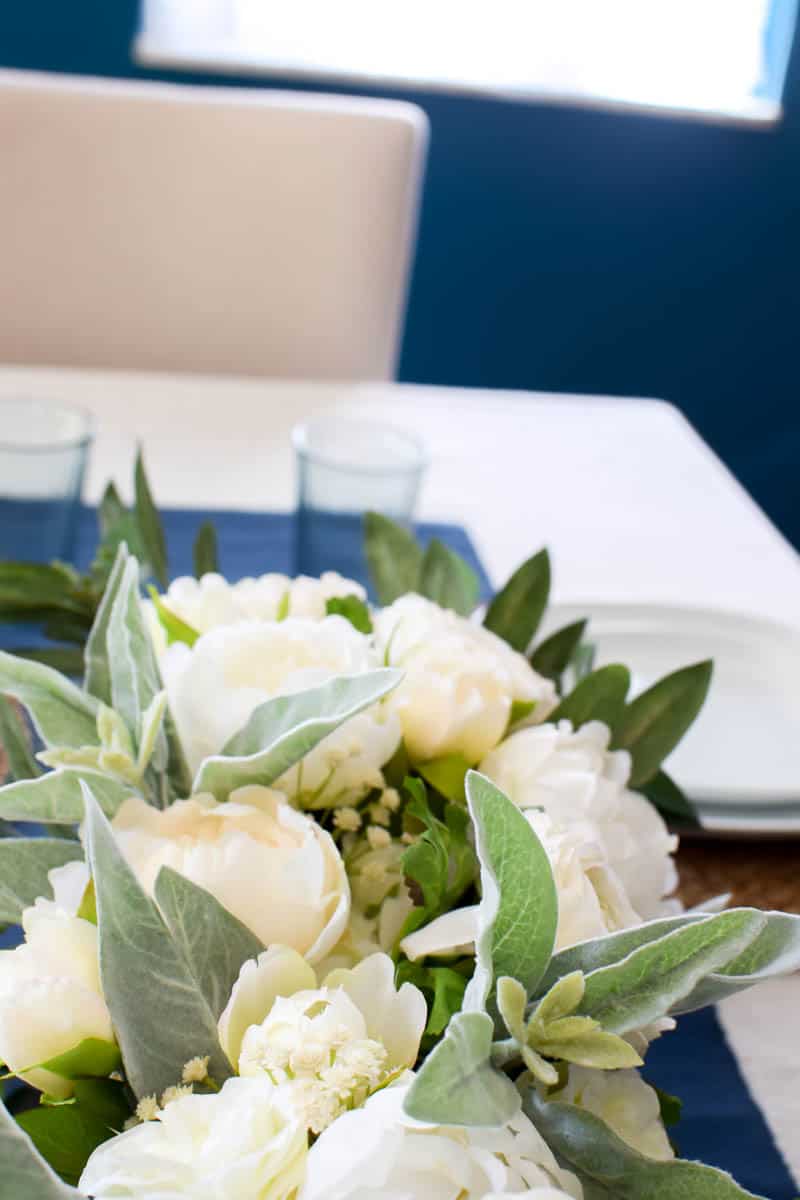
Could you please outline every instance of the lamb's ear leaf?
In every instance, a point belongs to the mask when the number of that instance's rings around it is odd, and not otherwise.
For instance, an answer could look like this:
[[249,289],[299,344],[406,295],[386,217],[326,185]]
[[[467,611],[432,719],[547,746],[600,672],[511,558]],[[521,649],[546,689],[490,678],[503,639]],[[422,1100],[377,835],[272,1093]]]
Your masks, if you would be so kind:
[[717,914],[713,914],[640,947],[618,962],[587,973],[584,995],[576,1014],[593,1017],[608,1032],[624,1034],[665,1016],[682,1003],[706,977],[724,969],[728,963],[742,956],[768,925],[764,913],[751,909],[733,909]]
[[221,754],[205,759],[201,764],[193,785],[194,793],[209,792],[222,800],[234,789],[251,784],[269,785],[288,770],[342,723],[379,700],[401,681],[402,671],[384,668],[356,676],[339,676],[316,688],[266,701],[255,709],[244,728],[227,743]]
[[476,846],[481,868],[482,898],[479,906],[475,972],[466,992],[464,1010],[484,1010],[494,981],[505,975],[515,979],[531,994],[547,969],[553,952],[558,920],[558,903],[556,889],[547,853],[521,811],[489,779],[472,770],[465,779],[469,809],[475,828]]
[[173,940],[182,952],[214,1016],[218,1018],[224,1009],[244,963],[257,957],[265,948],[258,938],[207,891],[164,865],[159,872],[155,887],[155,897]]
[[0,839],[0,924],[11,924],[19,922],[24,909],[33,904],[38,897],[52,895],[48,877],[49,871],[70,862],[83,859],[83,849],[78,841],[64,839],[35,837],[29,838]]
[[[126,1077],[137,1098],[161,1093],[181,1080],[183,1066],[193,1058],[209,1055],[209,1075],[220,1085],[232,1072],[219,1043],[216,1018],[197,982],[181,948],[173,940],[155,904],[146,895],[118,847],[111,829],[86,784],[82,784],[86,807],[86,832],[88,856],[96,895],[102,985],[124,1061]],[[157,996],[157,1004],[142,1003],[147,996]]]
[[55,670],[43,664],[0,651],[0,692],[13,697],[26,708],[39,735],[47,746],[77,748],[99,744],[96,722],[98,707],[97,701]]
[[372,584],[379,603],[384,607],[406,593],[415,592],[418,588],[423,556],[423,551],[410,531],[384,515],[374,512],[366,512],[364,519],[364,549]]
[[84,809],[81,781],[90,785],[101,808],[107,816],[113,817],[127,797],[134,793],[128,786],[107,775],[88,769],[74,769],[70,767],[51,771],[35,779],[22,780],[0,788],[0,819],[16,821],[64,825],[78,824],[83,819]]
[[550,590],[551,574],[549,555],[547,549],[542,549],[519,567],[489,605],[484,620],[484,625],[520,653],[526,652],[538,628],[547,605]]
[[707,1200],[766,1200],[739,1187],[729,1175],[715,1168],[678,1159],[662,1161],[643,1156],[624,1142],[597,1116],[575,1105],[543,1099],[537,1092],[531,1090],[526,1097],[524,1109],[559,1160],[578,1175],[590,1195],[613,1197],[617,1200]]
[[491,1065],[491,1049],[494,1029],[492,1019],[483,1012],[462,1013],[451,1018],[444,1038],[429,1055],[420,1069],[405,1099],[404,1107],[406,1114],[415,1119],[436,1124],[468,1126],[501,1126],[512,1118],[519,1109],[521,1101],[519,1093],[507,1076]]
[[2,1165],[0,1172],[0,1200],[58,1200],[76,1200],[82,1194],[61,1180],[34,1146],[30,1138],[0,1102],[0,1161]]

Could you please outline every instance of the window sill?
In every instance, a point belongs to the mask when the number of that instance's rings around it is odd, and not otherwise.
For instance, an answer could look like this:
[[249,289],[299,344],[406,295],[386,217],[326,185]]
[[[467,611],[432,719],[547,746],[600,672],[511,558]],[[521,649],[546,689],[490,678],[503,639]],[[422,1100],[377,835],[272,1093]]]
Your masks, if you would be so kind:
[[250,51],[235,43],[216,42],[212,45],[192,44],[141,33],[135,39],[133,52],[136,63],[151,68],[225,75],[248,75],[258,78],[276,77],[281,79],[361,87],[430,91],[524,103],[577,107],[770,130],[781,121],[783,111],[780,102],[759,98],[750,98],[739,107],[709,108],[652,103],[576,90],[559,90],[532,84],[528,87],[494,85],[486,82],[408,75],[393,75],[357,70],[348,71],[333,65],[283,61]]

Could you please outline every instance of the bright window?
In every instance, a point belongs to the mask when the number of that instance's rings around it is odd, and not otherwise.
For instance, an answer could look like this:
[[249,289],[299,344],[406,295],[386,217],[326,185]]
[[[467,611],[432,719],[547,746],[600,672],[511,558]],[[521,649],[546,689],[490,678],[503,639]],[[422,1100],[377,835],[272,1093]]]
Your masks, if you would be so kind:
[[608,102],[770,120],[779,115],[781,93],[795,21],[797,0],[145,0],[143,29],[137,49],[142,60],[258,70],[344,80],[394,82],[516,96]]

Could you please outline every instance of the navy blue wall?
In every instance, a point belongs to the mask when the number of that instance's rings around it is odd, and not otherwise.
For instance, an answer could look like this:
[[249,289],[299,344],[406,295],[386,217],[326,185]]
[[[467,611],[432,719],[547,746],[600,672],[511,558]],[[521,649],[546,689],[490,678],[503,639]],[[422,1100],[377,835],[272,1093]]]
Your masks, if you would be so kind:
[[[789,76],[785,121],[769,131],[583,110],[414,94],[432,119],[432,148],[401,372],[403,379],[428,382],[661,396],[681,407],[790,537],[800,546],[800,426],[796,398],[796,292],[800,260],[800,55],[795,54]],[[137,0],[4,0],[0,10],[0,64],[7,66],[135,77],[166,77],[134,67],[129,52],[137,18]]]

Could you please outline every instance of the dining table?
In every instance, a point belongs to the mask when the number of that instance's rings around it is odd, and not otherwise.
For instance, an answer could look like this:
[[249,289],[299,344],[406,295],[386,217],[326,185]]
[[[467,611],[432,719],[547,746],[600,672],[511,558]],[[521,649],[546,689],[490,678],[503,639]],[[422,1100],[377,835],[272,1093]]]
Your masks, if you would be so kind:
[[[83,500],[96,505],[110,478],[129,496],[136,445],[143,447],[152,489],[160,507],[254,514],[291,511],[296,501],[291,431],[298,422],[321,414],[366,417],[416,432],[430,458],[417,509],[420,521],[457,523],[465,529],[490,580],[499,586],[529,554],[546,544],[553,560],[553,605],[593,607],[612,602],[683,606],[754,616],[800,631],[800,557],[678,409],[658,399],[557,394],[375,382],[306,381],[14,366],[0,368],[0,397],[27,396],[76,404],[93,414],[95,429]],[[800,977],[772,980],[721,1004],[718,1017],[745,1082],[800,1192],[800,1043],[796,1031]],[[683,901],[690,906],[722,890],[738,902],[800,913],[800,839],[686,838],[678,854]],[[271,566],[254,562],[253,574]]]

